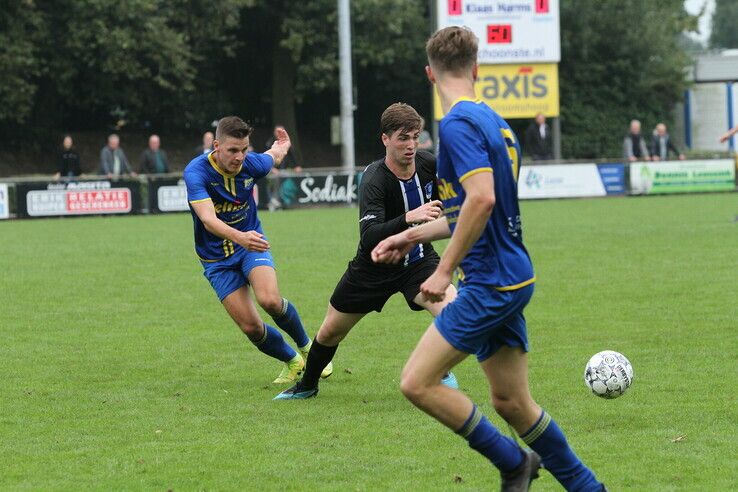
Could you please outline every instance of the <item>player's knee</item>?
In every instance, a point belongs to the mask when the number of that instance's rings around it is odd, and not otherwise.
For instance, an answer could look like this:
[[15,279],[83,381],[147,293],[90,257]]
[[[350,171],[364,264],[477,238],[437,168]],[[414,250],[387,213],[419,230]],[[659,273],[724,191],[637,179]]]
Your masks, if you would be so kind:
[[242,331],[249,339],[251,342],[255,343],[263,339],[264,335],[264,327],[262,321],[255,322],[247,321],[239,323],[239,327]]
[[525,407],[525,403],[519,398],[512,396],[496,394],[492,396],[492,403],[495,410],[502,418],[508,422],[513,422],[518,420],[519,416],[523,414]]
[[278,316],[282,313],[283,305],[283,301],[281,296],[277,293],[270,293],[266,294],[257,295],[257,301],[260,306],[268,313],[272,316]]
[[408,371],[404,371],[401,376],[400,385],[400,390],[405,397],[412,402],[417,405],[422,402],[427,389],[415,375]]

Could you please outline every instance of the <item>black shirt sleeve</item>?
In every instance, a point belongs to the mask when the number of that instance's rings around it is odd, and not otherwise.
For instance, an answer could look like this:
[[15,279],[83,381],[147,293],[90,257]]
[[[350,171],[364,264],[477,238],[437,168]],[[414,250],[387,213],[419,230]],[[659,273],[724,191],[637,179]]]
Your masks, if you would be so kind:
[[390,236],[401,232],[409,227],[403,214],[386,222],[385,195],[387,186],[382,179],[381,171],[377,169],[378,164],[374,164],[367,169],[361,183],[359,200],[360,214],[360,231],[362,250],[369,252],[382,240]]

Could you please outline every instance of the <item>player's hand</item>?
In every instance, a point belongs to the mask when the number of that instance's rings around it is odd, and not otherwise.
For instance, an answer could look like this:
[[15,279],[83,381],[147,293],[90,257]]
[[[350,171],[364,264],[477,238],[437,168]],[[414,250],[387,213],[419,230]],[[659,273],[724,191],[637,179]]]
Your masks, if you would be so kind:
[[400,233],[389,237],[377,244],[371,253],[372,259],[375,263],[397,263],[405,257],[415,244],[408,240],[404,233]]
[[442,202],[438,200],[435,200],[424,204],[417,208],[410,211],[405,214],[406,223],[411,224],[416,224],[428,222],[437,219],[442,214]]
[[243,247],[250,251],[263,252],[267,251],[269,248],[269,244],[264,238],[263,240],[263,235],[255,231],[247,231],[242,233],[241,237],[238,242]]
[[452,278],[451,274],[440,271],[437,269],[420,287],[420,291],[423,295],[424,298],[433,303],[440,302],[444,299],[446,291],[451,282]]
[[279,127],[276,131],[277,135],[275,140],[270,149],[277,152],[286,154],[291,146],[291,141],[289,136],[285,129]]

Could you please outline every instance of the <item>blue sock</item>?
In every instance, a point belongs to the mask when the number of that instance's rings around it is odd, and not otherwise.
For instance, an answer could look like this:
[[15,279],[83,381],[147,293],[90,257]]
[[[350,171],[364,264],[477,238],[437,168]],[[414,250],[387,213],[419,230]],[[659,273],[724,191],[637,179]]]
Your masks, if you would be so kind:
[[255,344],[258,349],[264,353],[283,362],[287,362],[294,358],[297,354],[294,349],[285,342],[280,332],[273,327],[264,323],[265,332],[263,338]]
[[523,452],[514,440],[500,433],[478,409],[474,404],[471,414],[462,427],[455,432],[467,440],[470,447],[484,456],[496,466],[501,472],[509,472],[520,466],[524,458]]
[[530,429],[520,436],[523,441],[541,456],[544,466],[560,483],[568,491],[600,491],[602,486],[597,480],[593,472],[582,463],[569,446],[563,433],[556,423],[546,412],[542,411],[540,418]]
[[277,316],[272,317],[277,326],[290,336],[294,340],[298,347],[304,347],[311,341],[305,331],[299,315],[295,307],[287,300],[283,298],[282,301],[282,312]]

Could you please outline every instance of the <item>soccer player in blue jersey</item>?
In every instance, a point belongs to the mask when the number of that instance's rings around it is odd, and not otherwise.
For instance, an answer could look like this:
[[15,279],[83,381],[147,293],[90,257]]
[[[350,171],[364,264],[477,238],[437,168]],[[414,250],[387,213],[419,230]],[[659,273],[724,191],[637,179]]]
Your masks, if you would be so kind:
[[[466,439],[472,448],[489,459],[501,471],[503,492],[528,490],[542,463],[567,490],[599,491],[605,488],[572,451],[558,425],[531,397],[528,384],[528,341],[523,310],[532,296],[535,277],[529,256],[523,244],[517,193],[517,183],[520,149],[515,136],[506,122],[488,106],[475,98],[474,82],[477,76],[477,39],[469,29],[450,26],[435,33],[425,46],[430,64],[426,69],[429,80],[436,84],[445,116],[440,123],[440,140],[437,164],[440,196],[446,216],[390,237],[379,243],[372,253],[373,260],[379,262],[397,262],[416,244],[448,237],[452,237],[435,272],[421,287],[421,292],[431,301],[441,302],[456,270],[459,277],[458,296],[441,311],[422,338],[406,364],[401,377],[401,391],[412,403]],[[532,451],[523,451],[513,439],[500,433],[469,398],[459,391],[439,384],[440,376],[471,354],[475,355],[488,379],[494,408],[518,433]]]
[[[213,151],[194,158],[184,171],[188,200],[194,223],[195,249],[204,269],[204,274],[211,284],[227,312],[254,345],[261,351],[285,364],[275,383],[280,384],[294,382],[302,370],[311,343],[295,307],[280,295],[273,260],[257,214],[253,188],[256,180],[267,175],[275,164],[279,164],[286,155],[291,145],[287,132],[282,129],[272,147],[262,154],[247,151],[252,127],[237,117],[229,116],[221,119],[217,126]],[[287,344],[278,330],[262,321],[249,292],[248,285],[252,288],[256,301],[272,318],[275,324],[289,335],[297,345],[300,353]],[[333,371],[329,365],[321,375],[326,378]]]

